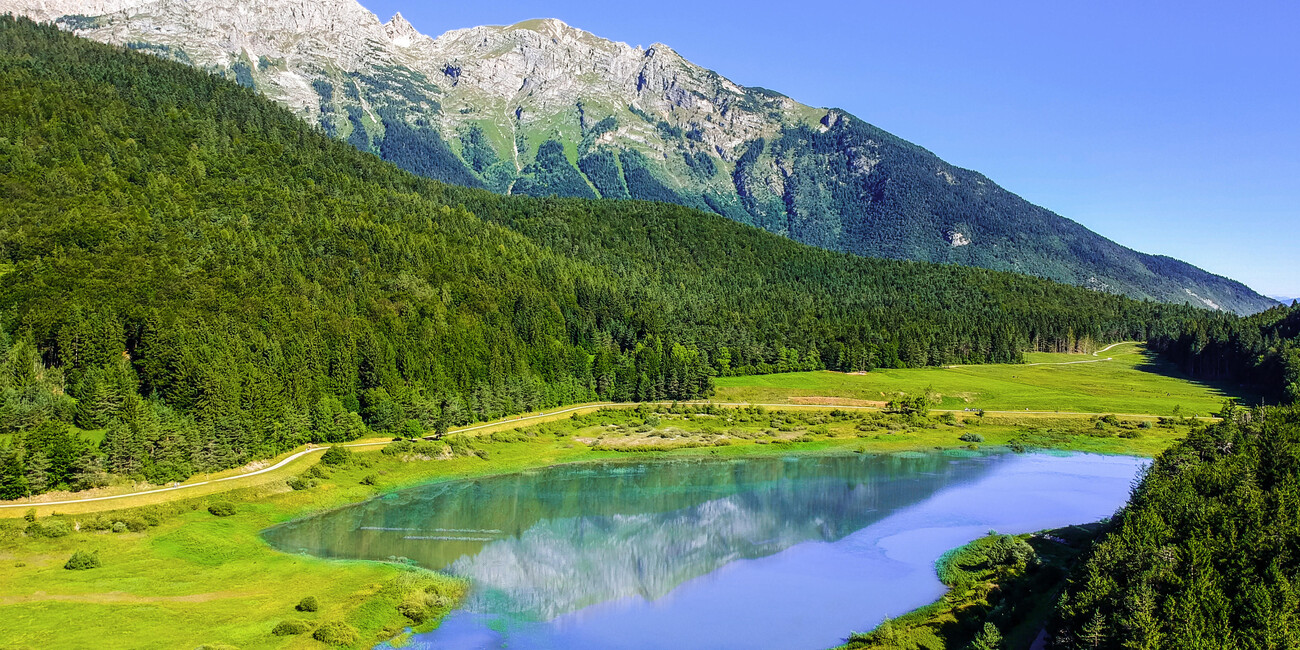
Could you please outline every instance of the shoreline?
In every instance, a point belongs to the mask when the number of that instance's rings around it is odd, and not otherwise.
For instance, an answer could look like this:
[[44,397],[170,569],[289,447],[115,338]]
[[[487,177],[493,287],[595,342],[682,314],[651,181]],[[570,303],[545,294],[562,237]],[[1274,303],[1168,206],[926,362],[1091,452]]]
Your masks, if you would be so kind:
[[[127,630],[123,639],[155,638],[155,648],[219,642],[244,647],[282,647],[284,639],[269,634],[278,621],[298,616],[292,605],[306,594],[317,595],[325,605],[313,621],[344,620],[359,631],[365,647],[401,636],[413,623],[399,612],[389,586],[411,569],[388,562],[327,559],[284,553],[270,546],[260,534],[268,528],[421,485],[513,473],[575,463],[731,459],[750,457],[963,452],[970,448],[958,435],[977,431],[985,437],[976,453],[1009,453],[1011,441],[1024,439],[1032,425],[990,418],[979,425],[960,426],[932,423],[930,428],[867,432],[851,428],[863,419],[835,420],[830,436],[801,436],[808,442],[741,440],[723,445],[659,451],[599,451],[574,439],[608,420],[625,421],[637,414],[621,409],[527,427],[522,430],[470,438],[470,443],[485,454],[410,461],[378,452],[378,443],[354,454],[357,463],[330,471],[317,487],[294,492],[283,480],[309,469],[301,460],[291,464],[274,481],[129,508],[58,515],[78,532],[50,540],[23,534],[22,519],[0,518],[0,611],[22,623],[0,641],[21,646],[45,638],[67,638],[71,644],[105,638],[97,623],[70,630],[58,622],[102,611],[94,620],[111,620],[123,605],[93,604],[96,594],[126,592],[126,599],[176,598],[151,605],[159,610],[139,633]],[[1074,419],[1069,433],[1045,437],[1031,450],[1150,457],[1185,434],[1185,428],[1143,430],[1140,438],[1096,437],[1089,420]],[[158,525],[119,534],[87,529],[95,520],[140,518],[155,517]],[[61,562],[78,549],[101,551],[105,568],[87,572],[63,571]],[[236,504],[237,515],[214,518],[206,508],[219,500]],[[800,417],[823,418],[834,407],[801,412]],[[208,620],[204,630],[187,631],[185,621]],[[429,630],[446,614],[445,610],[416,628]],[[42,599],[7,603],[7,597],[29,597],[38,593]],[[39,508],[38,521],[47,521],[54,507]],[[26,508],[15,508],[3,514],[23,515]],[[756,426],[768,427],[768,412]],[[445,575],[419,569],[432,577]]]

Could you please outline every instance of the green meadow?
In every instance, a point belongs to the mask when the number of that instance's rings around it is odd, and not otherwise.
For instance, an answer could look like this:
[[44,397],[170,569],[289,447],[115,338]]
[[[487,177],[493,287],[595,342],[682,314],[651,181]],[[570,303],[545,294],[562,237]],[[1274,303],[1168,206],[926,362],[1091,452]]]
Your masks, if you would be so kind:
[[[59,514],[60,506],[41,506],[28,522],[22,509],[0,510],[0,601],[0,647],[194,648],[198,647],[281,648],[370,647],[382,640],[403,636],[405,628],[429,629],[457,602],[466,585],[452,578],[399,563],[333,561],[274,551],[260,538],[260,531],[284,521],[421,483],[508,472],[560,463],[632,457],[731,456],[802,453],[891,453],[941,450],[967,454],[972,447],[1051,448],[1152,455],[1186,434],[1188,423],[1121,420],[1114,424],[1090,418],[1035,418],[938,414],[926,418],[859,410],[733,408],[681,405],[675,408],[603,409],[557,420],[460,439],[435,456],[365,447],[340,466],[329,467],[316,454],[297,460],[261,484],[215,494],[188,496],[183,491],[149,496],[138,507],[119,509],[124,502],[79,503],[78,514]],[[65,570],[64,565],[77,550],[95,554],[102,566],[87,570]],[[332,644],[312,638],[322,628],[346,632]],[[321,603],[317,612],[300,612],[294,607],[310,595]],[[234,514],[219,516],[209,508],[231,503]],[[293,478],[312,478],[306,489],[290,489]],[[277,636],[296,624],[302,633]]]
[[[27,521],[23,509],[0,509],[0,647],[261,648],[364,647],[434,625],[457,603],[466,585],[454,579],[400,563],[333,561],[273,551],[258,534],[273,524],[421,483],[508,472],[560,463],[618,458],[705,455],[744,456],[799,453],[904,453],[939,450],[962,454],[983,446],[1024,450],[1042,448],[1153,456],[1185,436],[1193,420],[1153,416],[1204,416],[1218,410],[1227,390],[1186,380],[1155,362],[1139,345],[1125,344],[1095,357],[1079,355],[1031,355],[1028,365],[877,371],[864,375],[818,372],[720,379],[716,402],[804,403],[797,407],[743,407],[691,404],[589,409],[525,422],[503,422],[463,436],[437,454],[381,452],[382,440],[356,449],[344,465],[325,467],[319,454],[306,455],[273,472],[195,489],[63,506],[38,506]],[[816,402],[868,406],[901,394],[928,393],[938,397],[938,408],[958,411],[907,415],[812,405]],[[85,571],[63,568],[77,550],[96,554],[102,566]],[[296,606],[308,595],[320,601],[318,611],[297,611]],[[229,502],[235,514],[220,517],[208,508]],[[1118,413],[1118,419],[1071,415],[1065,412]],[[295,478],[312,477],[306,489],[291,489]]]
[[1079,413],[1206,416],[1218,411],[1227,397],[1255,398],[1233,387],[1196,382],[1181,375],[1174,367],[1156,358],[1140,344],[1127,342],[1095,356],[1039,353],[1027,354],[1026,365],[992,365],[907,369],[880,369],[860,375],[823,371],[785,374],[718,378],[714,400],[723,402],[776,403],[833,403],[869,406],[885,402],[901,394],[918,395],[929,392],[939,397],[939,409]]

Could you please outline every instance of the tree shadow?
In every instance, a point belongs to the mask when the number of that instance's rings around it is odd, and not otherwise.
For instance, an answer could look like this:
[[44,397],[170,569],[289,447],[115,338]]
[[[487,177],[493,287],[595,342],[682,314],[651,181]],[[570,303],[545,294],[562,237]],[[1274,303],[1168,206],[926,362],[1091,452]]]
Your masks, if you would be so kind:
[[1249,386],[1231,381],[1198,378],[1186,373],[1175,363],[1163,358],[1158,354],[1144,347],[1140,351],[1143,360],[1134,366],[1136,370],[1194,384],[1214,392],[1224,399],[1235,398],[1245,405],[1260,405],[1264,399],[1261,393]]

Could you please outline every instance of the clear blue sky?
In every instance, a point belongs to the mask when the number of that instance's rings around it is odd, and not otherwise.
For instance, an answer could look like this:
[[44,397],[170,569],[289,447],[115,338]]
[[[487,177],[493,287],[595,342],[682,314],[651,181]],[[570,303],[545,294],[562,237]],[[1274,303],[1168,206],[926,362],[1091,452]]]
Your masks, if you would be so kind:
[[567,0],[517,0],[421,3],[416,0],[360,0],[384,20],[399,10],[421,31],[435,36],[449,29],[551,16],[606,38],[642,45],[664,42],[689,59],[744,85],[766,86],[810,105],[840,108],[926,148],[953,164],[978,170],[1012,191],[1136,250],[1177,257],[1271,295],[1300,297],[1300,2],[1147,2],[937,1],[925,2],[826,0],[808,2],[677,0],[632,3]]

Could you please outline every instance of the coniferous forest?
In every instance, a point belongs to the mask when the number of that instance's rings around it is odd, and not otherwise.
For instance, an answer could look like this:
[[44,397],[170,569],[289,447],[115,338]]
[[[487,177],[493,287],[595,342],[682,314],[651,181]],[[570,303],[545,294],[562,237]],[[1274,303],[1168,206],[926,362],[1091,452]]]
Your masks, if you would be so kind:
[[1300,402],[1300,307],[1294,303],[1289,307],[1277,307],[1245,318],[1225,317],[1207,312],[1186,323],[1182,330],[1175,332],[1163,332],[1151,338],[1149,346],[1179,364],[1184,372],[1191,376],[1251,385],[1272,401],[1286,403]]
[[1300,505],[1300,411],[1293,407],[1252,409],[1228,408],[1224,422],[1196,431],[1158,458],[1117,518],[1114,530],[1099,542],[1084,565],[1076,572],[1058,606],[1055,628],[1056,648],[1296,648],[1300,639]]
[[1018,361],[1025,350],[1076,350],[1123,339],[1172,339],[1204,314],[1189,307],[1140,302],[1021,275],[946,265],[874,259],[820,250],[683,206],[631,201],[507,197],[423,179],[333,139],[244,87],[176,63],[79,39],[49,26],[0,17],[0,270],[0,498],[104,484],[109,473],[165,482],[270,456],[307,442],[339,442],[371,432],[416,434],[540,408],[585,401],[686,400],[709,396],[714,375]]

